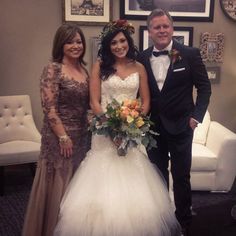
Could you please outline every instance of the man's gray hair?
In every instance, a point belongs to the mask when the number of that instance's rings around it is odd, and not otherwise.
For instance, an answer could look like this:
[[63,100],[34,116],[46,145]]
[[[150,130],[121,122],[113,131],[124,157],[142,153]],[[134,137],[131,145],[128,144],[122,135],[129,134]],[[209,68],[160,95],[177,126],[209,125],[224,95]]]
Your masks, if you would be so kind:
[[154,9],[149,15],[147,18],[147,25],[148,29],[150,27],[150,23],[153,18],[157,17],[164,16],[166,15],[172,24],[173,26],[173,19],[169,13],[169,12],[162,9]]

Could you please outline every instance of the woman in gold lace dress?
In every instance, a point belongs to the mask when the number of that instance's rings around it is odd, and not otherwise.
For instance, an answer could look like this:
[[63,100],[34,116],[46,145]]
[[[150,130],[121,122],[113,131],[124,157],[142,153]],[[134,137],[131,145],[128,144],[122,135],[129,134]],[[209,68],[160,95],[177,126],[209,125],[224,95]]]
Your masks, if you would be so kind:
[[52,61],[45,67],[41,76],[40,85],[41,97],[44,114],[44,118],[42,132],[42,140],[41,151],[26,213],[22,236],[51,236],[57,221],[60,203],[65,190],[75,171],[85,156],[89,146],[89,140],[87,114],[89,101],[88,84],[88,73],[84,66],[86,64],[83,59],[85,52],[85,38],[80,28],[75,24],[67,23],[58,28],[54,38],[52,54]]

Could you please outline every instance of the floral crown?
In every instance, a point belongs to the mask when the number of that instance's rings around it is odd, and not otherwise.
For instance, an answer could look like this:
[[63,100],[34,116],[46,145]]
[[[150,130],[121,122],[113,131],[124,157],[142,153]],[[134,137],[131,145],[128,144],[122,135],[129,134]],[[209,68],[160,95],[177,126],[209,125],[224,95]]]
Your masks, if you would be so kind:
[[127,20],[125,20],[119,19],[121,20],[114,21],[107,24],[104,28],[99,37],[100,37],[101,40],[107,36],[109,34],[117,30],[124,30],[128,32],[129,34],[133,34],[135,31],[135,29],[131,23],[127,22]]

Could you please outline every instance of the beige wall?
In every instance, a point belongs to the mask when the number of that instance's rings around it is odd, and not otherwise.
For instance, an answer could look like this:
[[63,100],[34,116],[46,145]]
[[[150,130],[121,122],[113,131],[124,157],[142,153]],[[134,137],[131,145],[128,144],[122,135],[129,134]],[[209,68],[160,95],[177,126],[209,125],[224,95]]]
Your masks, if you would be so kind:
[[[48,61],[50,57],[52,41],[55,31],[62,22],[62,0],[0,0],[0,7],[0,95],[29,94],[32,100],[34,117],[37,125],[40,129],[42,122],[42,114],[39,96],[39,77],[43,67]],[[221,79],[219,84],[213,84],[212,89],[213,93],[209,107],[211,118],[220,122],[235,132],[236,132],[236,61],[235,57],[236,53],[236,46],[235,42],[236,36],[236,23],[225,17],[220,8],[219,1],[215,1],[215,7],[214,22],[176,22],[175,26],[194,26],[194,36],[193,45],[199,48],[200,34],[203,32],[212,32],[216,33],[221,32],[225,34],[224,62],[220,64],[221,70]],[[81,26],[86,36],[87,44],[87,51],[85,59],[89,62],[88,69],[90,69],[91,63],[91,42],[90,38],[98,35],[101,30],[102,26]],[[138,29],[140,25],[145,25],[145,21],[131,21],[137,30],[134,36],[135,43],[138,45],[139,39]],[[119,1],[113,0],[113,19],[119,19]]]

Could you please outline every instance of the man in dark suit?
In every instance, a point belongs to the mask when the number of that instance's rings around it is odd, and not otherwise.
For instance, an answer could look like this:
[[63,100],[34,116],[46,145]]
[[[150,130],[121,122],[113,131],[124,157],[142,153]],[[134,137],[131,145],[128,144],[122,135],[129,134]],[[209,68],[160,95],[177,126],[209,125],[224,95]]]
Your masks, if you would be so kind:
[[[156,130],[159,134],[156,138],[158,147],[151,149],[148,153],[150,160],[158,166],[168,184],[169,173],[168,168],[170,159],[171,166],[170,170],[172,175],[173,181],[174,198],[176,209],[176,216],[183,229],[188,229],[192,218],[191,203],[190,167],[191,169],[193,131],[202,120],[207,109],[211,92],[211,87],[206,70],[201,58],[199,49],[185,46],[172,39],[173,33],[173,21],[169,13],[160,9],[155,9],[148,15],[147,23],[149,35],[154,42],[153,46],[140,53],[138,60],[145,66],[148,76],[151,98],[151,119],[155,124]],[[193,88],[196,87],[197,92],[196,101],[193,96]]]

